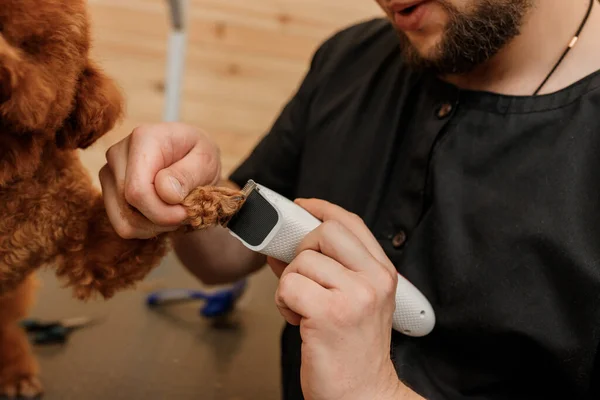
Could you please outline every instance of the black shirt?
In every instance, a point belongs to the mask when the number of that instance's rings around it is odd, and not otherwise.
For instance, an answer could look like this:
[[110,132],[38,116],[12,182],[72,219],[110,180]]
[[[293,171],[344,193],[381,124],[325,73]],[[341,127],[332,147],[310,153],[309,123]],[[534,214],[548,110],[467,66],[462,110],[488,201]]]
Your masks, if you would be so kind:
[[[521,97],[462,90],[422,72],[413,71],[403,64],[396,34],[386,20],[375,19],[351,26],[331,37],[317,50],[308,74],[271,129],[230,178],[241,185],[250,178],[289,197],[315,197],[328,200],[362,216],[400,272],[428,297],[436,311],[437,325],[429,337],[411,338],[394,332],[391,355],[401,380],[427,399],[600,399],[600,364],[598,354],[600,338],[600,84],[600,70],[559,92],[535,97]],[[297,328],[286,325],[282,338],[283,397],[287,400],[302,399],[300,383],[300,336]]]

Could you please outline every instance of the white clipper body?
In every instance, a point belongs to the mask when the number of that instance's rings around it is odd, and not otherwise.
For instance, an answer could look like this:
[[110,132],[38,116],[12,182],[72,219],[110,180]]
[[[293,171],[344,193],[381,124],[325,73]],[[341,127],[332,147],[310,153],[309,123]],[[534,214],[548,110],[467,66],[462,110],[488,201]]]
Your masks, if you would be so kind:
[[[294,259],[298,246],[307,234],[323,223],[307,211],[290,200],[269,189],[250,180],[243,190],[246,197],[246,201],[239,213],[228,223],[227,227],[232,235],[242,242],[246,247],[261,254],[289,263]],[[398,273],[398,281],[395,299],[396,306],[393,318],[393,329],[408,336],[421,337],[430,333],[435,326],[435,314],[427,298],[412,284]]]

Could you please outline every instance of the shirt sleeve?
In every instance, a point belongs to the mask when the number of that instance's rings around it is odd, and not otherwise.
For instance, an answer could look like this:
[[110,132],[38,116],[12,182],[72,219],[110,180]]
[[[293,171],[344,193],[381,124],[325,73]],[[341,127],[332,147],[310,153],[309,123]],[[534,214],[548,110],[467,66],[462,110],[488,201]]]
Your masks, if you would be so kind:
[[263,136],[256,146],[245,159],[237,167],[228,178],[241,187],[250,179],[251,179],[291,199],[294,195],[305,133],[305,124],[310,103],[315,90],[320,73],[320,65],[324,50],[323,44],[313,56],[309,69],[301,83],[291,98],[287,102],[267,134]]

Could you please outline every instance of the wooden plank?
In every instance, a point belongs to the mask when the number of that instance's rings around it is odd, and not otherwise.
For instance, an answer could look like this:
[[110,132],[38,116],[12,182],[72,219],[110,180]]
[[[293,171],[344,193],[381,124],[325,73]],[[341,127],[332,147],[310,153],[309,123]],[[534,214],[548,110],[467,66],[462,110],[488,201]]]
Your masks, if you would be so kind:
[[[190,0],[188,18],[188,44],[182,98],[182,121],[204,129],[212,135],[221,147],[225,172],[233,168],[267,130],[302,78],[317,46],[332,33],[352,23],[381,15],[381,11],[374,1],[356,0],[335,0],[325,2],[321,0]],[[103,67],[122,87],[127,100],[127,115],[123,123],[89,149],[81,153],[85,164],[95,176],[105,161],[104,154],[108,147],[128,134],[138,125],[161,121],[164,101],[162,88],[165,71],[169,20],[167,2],[163,0],[89,0],[94,40],[93,53]]]

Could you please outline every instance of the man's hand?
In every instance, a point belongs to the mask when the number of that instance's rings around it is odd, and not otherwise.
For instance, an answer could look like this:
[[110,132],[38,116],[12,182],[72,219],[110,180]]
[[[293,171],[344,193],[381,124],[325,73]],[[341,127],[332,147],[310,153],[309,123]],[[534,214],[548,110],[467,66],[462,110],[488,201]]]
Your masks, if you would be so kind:
[[159,233],[177,230],[187,218],[184,208],[179,204],[192,189],[198,186],[216,184],[220,181],[221,167],[219,149],[205,134],[189,126],[177,122],[138,127],[128,136],[107,151],[107,163],[100,171],[100,178],[105,204],[110,221],[119,235],[125,238],[149,238]]
[[307,236],[300,246],[296,257],[288,266],[274,259],[269,259],[269,264],[280,280],[276,295],[276,303],[281,313],[289,323],[300,326],[302,341],[301,379],[304,396],[309,400],[422,399],[399,381],[390,358],[390,345],[397,279],[397,272],[379,244],[359,217],[327,202],[313,199],[295,201],[322,221],[321,225]]

